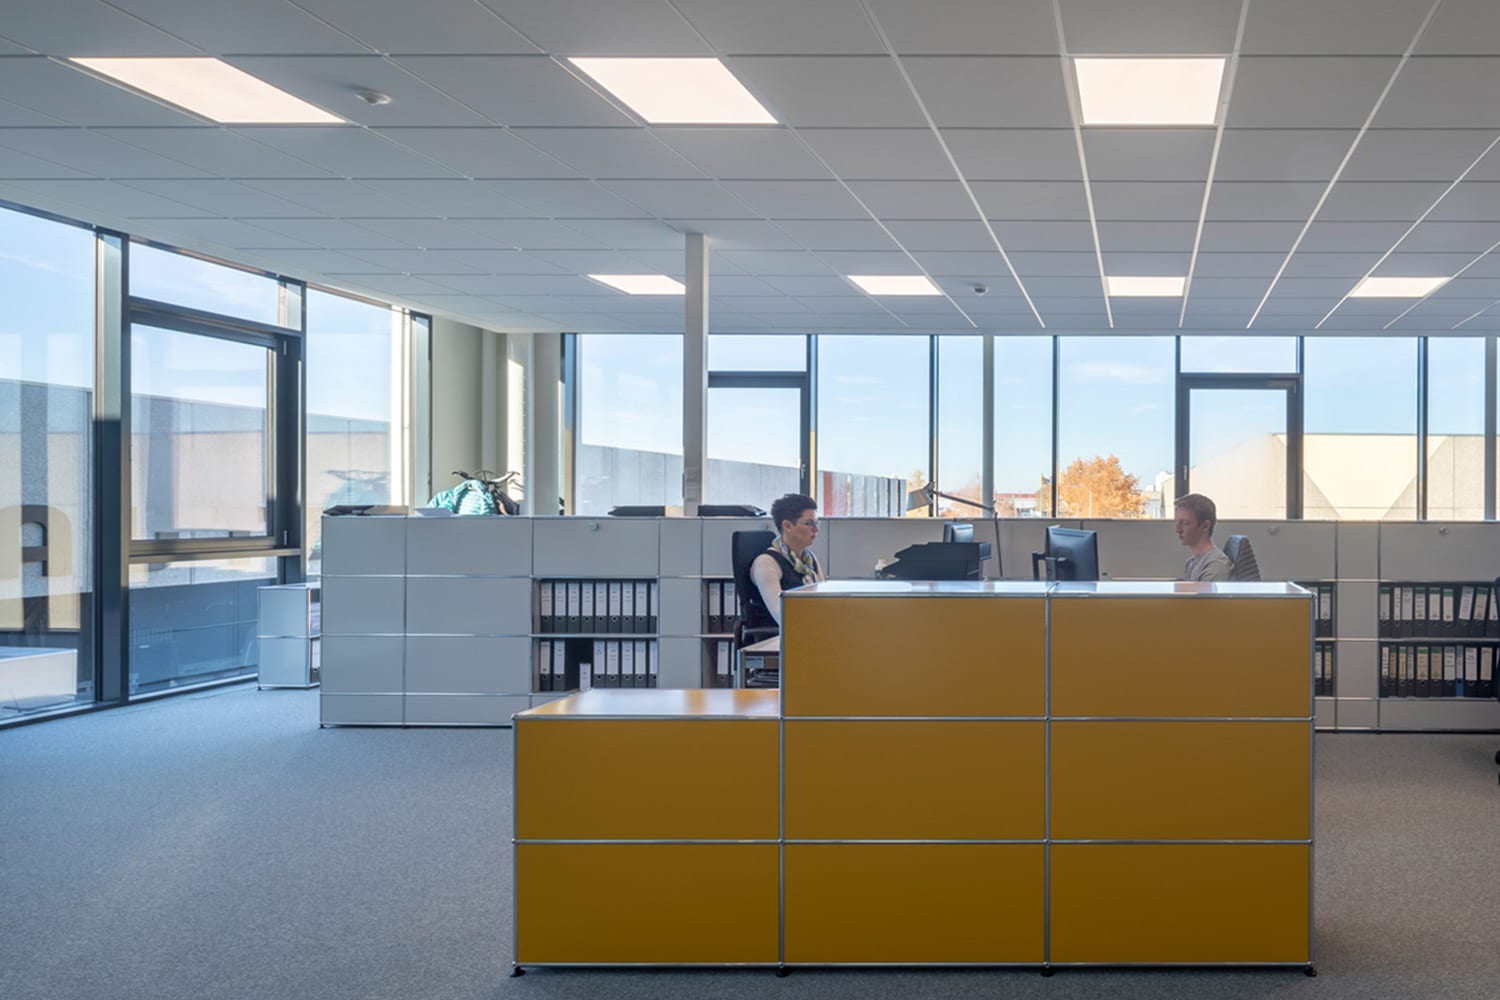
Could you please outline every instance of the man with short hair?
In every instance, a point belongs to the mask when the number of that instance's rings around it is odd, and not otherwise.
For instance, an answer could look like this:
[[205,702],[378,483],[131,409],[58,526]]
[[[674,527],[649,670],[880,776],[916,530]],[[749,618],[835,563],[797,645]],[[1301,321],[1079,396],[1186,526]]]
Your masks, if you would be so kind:
[[750,568],[750,576],[755,585],[748,596],[747,625],[781,625],[781,594],[785,590],[823,580],[823,572],[811,547],[818,533],[817,502],[807,495],[788,493],[772,503],[771,512],[779,536],[767,550],[756,557]]
[[1182,580],[1198,582],[1229,580],[1231,564],[1224,552],[1212,542],[1212,533],[1217,520],[1215,503],[1203,494],[1191,493],[1177,499],[1175,503],[1175,529],[1180,542],[1189,549],[1192,555],[1186,564]]

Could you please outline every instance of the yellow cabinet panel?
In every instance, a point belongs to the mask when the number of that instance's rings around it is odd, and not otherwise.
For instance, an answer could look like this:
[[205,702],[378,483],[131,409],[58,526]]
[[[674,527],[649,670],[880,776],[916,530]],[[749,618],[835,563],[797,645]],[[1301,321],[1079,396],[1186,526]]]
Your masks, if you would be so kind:
[[1059,597],[1051,602],[1051,714],[1055,716],[1204,716],[1303,717],[1311,715],[1311,628],[1309,599],[1231,598],[1177,596],[1166,598]]
[[1041,839],[1044,829],[1044,722],[914,721],[787,721],[785,730],[786,836],[792,839]]
[[1044,602],[1041,598],[991,597],[814,597],[786,600],[782,661],[782,703],[786,716],[1041,716],[1044,708]]
[[775,839],[779,834],[779,726],[775,720],[678,720],[666,721],[517,719],[515,731],[517,761],[516,836],[520,839]]
[[1267,840],[1307,839],[1310,835],[1311,732],[1306,722],[1073,721],[1051,723],[1052,838],[1059,839],[1213,840],[1218,839]]
[[1051,961],[1061,963],[1303,963],[1310,961],[1309,845],[1054,845],[1051,850]]
[[1043,849],[1040,845],[908,844],[813,845],[789,844],[785,849],[785,943],[787,963],[1031,963],[1043,961]]
[[778,849],[776,845],[520,844],[517,848],[517,961],[523,964],[606,963],[775,963],[778,959]]

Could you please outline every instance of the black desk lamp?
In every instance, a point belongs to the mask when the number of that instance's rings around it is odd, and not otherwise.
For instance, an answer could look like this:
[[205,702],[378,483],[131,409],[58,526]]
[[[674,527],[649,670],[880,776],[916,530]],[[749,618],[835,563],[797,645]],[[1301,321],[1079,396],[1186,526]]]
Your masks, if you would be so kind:
[[931,508],[937,497],[981,509],[991,515],[995,533],[995,544],[993,552],[998,578],[1002,578],[1001,550],[998,512],[993,506],[963,497],[942,492],[937,489],[935,483],[930,483],[908,493],[906,509],[910,511],[926,507]]

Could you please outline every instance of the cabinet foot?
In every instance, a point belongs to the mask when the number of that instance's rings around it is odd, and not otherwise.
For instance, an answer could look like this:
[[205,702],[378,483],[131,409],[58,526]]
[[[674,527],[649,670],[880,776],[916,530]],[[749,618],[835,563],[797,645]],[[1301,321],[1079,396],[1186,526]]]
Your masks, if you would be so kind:
[[513,970],[510,976],[512,978],[520,977],[526,974],[524,968],[516,966]]
[[790,974],[790,970],[784,966],[782,967],[778,967],[775,971],[775,976],[778,978],[785,978]]
[[1304,974],[1309,977],[1317,977],[1317,972],[1314,966],[1309,965],[1304,968]]

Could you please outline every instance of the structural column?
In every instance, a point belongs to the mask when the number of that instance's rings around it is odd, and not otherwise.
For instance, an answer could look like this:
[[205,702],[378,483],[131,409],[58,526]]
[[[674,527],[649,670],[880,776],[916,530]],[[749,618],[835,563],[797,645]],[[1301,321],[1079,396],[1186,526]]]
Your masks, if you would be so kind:
[[560,421],[562,386],[561,334],[532,334],[531,383],[533,389],[530,410],[530,430],[525,477],[528,513],[544,515],[557,513],[557,499],[562,493],[562,446]]
[[707,344],[709,287],[708,240],[704,234],[691,233],[686,236],[686,279],[684,342],[683,436],[683,514],[688,517],[697,516],[699,507],[706,495],[706,405],[707,377],[706,350]]

